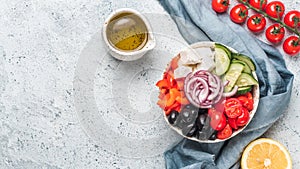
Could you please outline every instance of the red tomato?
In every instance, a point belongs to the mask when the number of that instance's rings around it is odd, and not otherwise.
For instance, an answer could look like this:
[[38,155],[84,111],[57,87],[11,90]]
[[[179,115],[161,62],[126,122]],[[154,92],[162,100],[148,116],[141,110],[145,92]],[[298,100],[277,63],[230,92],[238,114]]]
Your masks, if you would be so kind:
[[220,112],[213,108],[212,108],[208,110],[208,113],[211,119],[210,124],[210,125],[213,129],[219,131],[223,129],[226,125],[226,119],[225,115],[221,112]]
[[253,100],[253,97],[251,92],[246,92],[248,93],[244,94],[247,98]]
[[236,121],[236,125],[241,127],[246,125],[248,122],[250,118],[250,116],[249,112],[246,108],[242,107],[241,112],[243,113],[238,117],[237,117]]
[[252,99],[249,99],[245,96],[239,96],[237,99],[240,101],[243,107],[248,108],[246,109],[250,111],[253,110],[253,105],[254,103]]
[[281,42],[284,37],[285,33],[285,31],[284,27],[283,27],[279,24],[274,24],[270,26],[269,26],[266,31],[265,33],[266,37],[270,42],[275,44]]
[[239,24],[244,23],[248,15],[248,10],[246,6],[242,4],[239,4],[235,6],[231,9],[230,13],[230,17],[232,21]]
[[238,99],[234,98],[230,98],[228,99],[227,99],[224,105],[226,116],[227,114],[227,117],[231,118],[235,118],[239,116],[240,116],[241,113],[241,109],[242,105]]
[[228,8],[229,4],[229,0],[212,0],[212,6],[213,10],[219,13],[224,13]]
[[249,0],[249,4],[253,7],[257,9],[260,9],[264,10],[267,4],[267,0]]
[[214,105],[214,108],[218,111],[220,112],[224,112],[224,107],[225,99],[226,98],[222,97],[219,102]]
[[294,55],[298,53],[299,53],[300,49],[300,38],[296,36],[292,36],[288,37],[284,42],[283,45],[283,49],[285,52],[286,53],[290,55]]
[[232,134],[232,129],[229,124],[227,124],[224,129],[218,132],[217,134],[217,138],[220,139],[224,139],[229,138]]
[[229,124],[231,128],[236,129],[238,129],[238,127],[236,123],[236,118],[228,118],[228,124]]
[[266,24],[266,20],[262,15],[258,14],[255,14],[251,16],[247,21],[247,25],[248,29],[255,33],[259,33],[259,32],[263,31],[264,27],[265,29]]
[[269,3],[268,3],[265,10],[266,10],[266,13],[270,16],[274,18],[278,18],[281,19],[285,11],[285,7],[283,3],[279,1],[273,1]]
[[291,10],[293,11],[289,11],[285,16],[284,19],[284,23],[289,26],[293,28],[295,28],[295,26],[296,26],[300,27],[300,12],[295,10]]

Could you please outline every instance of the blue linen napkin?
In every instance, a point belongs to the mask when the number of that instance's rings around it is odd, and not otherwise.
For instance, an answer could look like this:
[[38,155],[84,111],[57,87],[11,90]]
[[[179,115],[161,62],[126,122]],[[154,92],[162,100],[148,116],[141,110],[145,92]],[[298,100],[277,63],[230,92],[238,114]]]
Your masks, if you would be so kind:
[[211,8],[211,0],[159,0],[160,3],[171,16],[176,23],[180,32],[187,42],[191,44],[200,41],[205,41],[209,40],[223,43],[236,49],[241,53],[245,54],[253,59],[257,67],[256,72],[259,80],[260,90],[260,100],[257,112],[251,122],[244,131],[231,139],[225,142],[210,144],[204,144],[185,139],[169,150],[165,152],[166,168],[171,169],[183,168],[186,169],[198,168],[208,169],[212,168],[217,169],[239,168],[239,160],[245,146],[251,141],[259,137],[270,128],[273,123],[282,115],[289,104],[294,76],[291,72],[287,70],[284,59],[278,50],[258,40],[242,27],[232,22],[227,14],[216,14]]

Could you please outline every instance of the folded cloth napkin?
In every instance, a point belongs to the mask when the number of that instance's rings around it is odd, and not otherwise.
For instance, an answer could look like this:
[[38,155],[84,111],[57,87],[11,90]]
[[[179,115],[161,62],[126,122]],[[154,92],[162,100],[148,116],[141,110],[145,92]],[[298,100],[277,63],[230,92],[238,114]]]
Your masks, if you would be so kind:
[[283,114],[290,101],[293,79],[293,74],[287,70],[284,59],[278,50],[258,40],[242,27],[232,22],[227,14],[217,15],[211,8],[211,0],[159,0],[160,3],[171,16],[176,23],[180,32],[188,43],[192,43],[200,41],[207,41],[207,40],[219,42],[232,47],[241,53],[245,54],[253,59],[257,67],[256,72],[259,80],[260,90],[260,100],[258,109],[253,119],[243,132],[229,140],[224,142],[211,144],[203,144],[185,139],[169,150],[165,152],[166,168],[171,169],[182,168],[186,169],[195,168],[203,168],[207,169],[214,168],[226,169],[231,168],[239,168],[239,160],[244,147],[251,141],[259,137],[270,128],[273,123]]

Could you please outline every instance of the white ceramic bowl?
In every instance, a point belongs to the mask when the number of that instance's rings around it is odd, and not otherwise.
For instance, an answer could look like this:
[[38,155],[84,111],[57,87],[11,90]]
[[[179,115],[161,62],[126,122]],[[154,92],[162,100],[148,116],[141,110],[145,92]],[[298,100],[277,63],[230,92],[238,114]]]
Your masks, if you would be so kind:
[[[250,111],[250,118],[247,124],[243,127],[242,127],[235,131],[234,130],[232,134],[229,138],[225,139],[206,140],[202,140],[198,139],[195,137],[188,137],[182,134],[182,130],[177,127],[170,124],[168,120],[168,116],[164,113],[164,118],[171,128],[181,135],[182,136],[188,139],[203,143],[215,143],[224,141],[229,139],[235,136],[245,129],[248,124],[250,123],[256,112],[258,105],[259,101],[259,97],[260,93],[258,84],[253,87],[252,93],[254,102],[253,109],[254,110]],[[198,42],[191,45],[186,49],[182,50],[180,53],[186,50],[190,50],[191,48],[193,49],[201,47],[212,47],[214,46],[215,42]],[[224,45],[234,53],[236,53],[238,52],[234,49],[225,45]],[[252,72],[253,76],[257,81],[257,77],[255,72]]]
[[[131,61],[136,60],[140,58],[147,52],[155,47],[155,40],[152,31],[151,27],[147,19],[139,12],[133,9],[127,8],[121,8],[111,13],[105,21],[103,26],[102,33],[103,38],[105,43],[108,48],[111,55],[117,59],[125,61]],[[144,45],[139,48],[135,50],[129,51],[123,51],[116,48],[109,43],[107,35],[107,31],[108,25],[112,19],[124,13],[131,13],[139,17],[144,23],[147,29],[148,36],[147,40]]]

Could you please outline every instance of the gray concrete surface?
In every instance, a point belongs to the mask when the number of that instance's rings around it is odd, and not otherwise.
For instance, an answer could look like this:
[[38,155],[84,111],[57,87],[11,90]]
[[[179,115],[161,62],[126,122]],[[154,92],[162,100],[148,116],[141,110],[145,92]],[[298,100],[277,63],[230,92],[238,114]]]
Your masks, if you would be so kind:
[[[168,146],[180,139],[178,135],[168,129],[160,115],[153,113],[156,109],[152,103],[155,97],[152,84],[169,58],[175,54],[186,45],[180,36],[174,24],[161,7],[156,0],[142,1],[129,0],[73,1],[50,0],[46,1],[30,0],[0,0],[0,133],[0,168],[131,168],[164,168],[164,161],[162,153]],[[142,60],[128,64],[114,60],[108,56],[99,35],[103,21],[113,10],[122,7],[127,7],[136,9],[146,14],[152,25],[157,39],[157,47]],[[300,61],[298,57],[285,56],[287,66],[295,75],[294,87],[291,102],[285,114],[265,135],[279,141],[288,148],[293,159],[294,168],[300,168],[299,152],[300,128],[299,120],[300,98],[299,93],[300,87]],[[295,9],[299,10],[300,0],[284,0],[287,10]],[[143,96],[130,94],[138,91],[138,86],[143,86]],[[116,96],[115,91],[124,91],[125,88],[132,93]],[[124,104],[122,98],[128,98],[129,108],[117,105]],[[129,72],[130,77],[135,83],[127,82],[125,77],[129,75],[125,71]],[[92,109],[84,103],[89,103],[92,96]],[[141,99],[145,104],[139,105]],[[118,81],[127,85],[122,86]],[[159,58],[161,62],[155,62]]]

